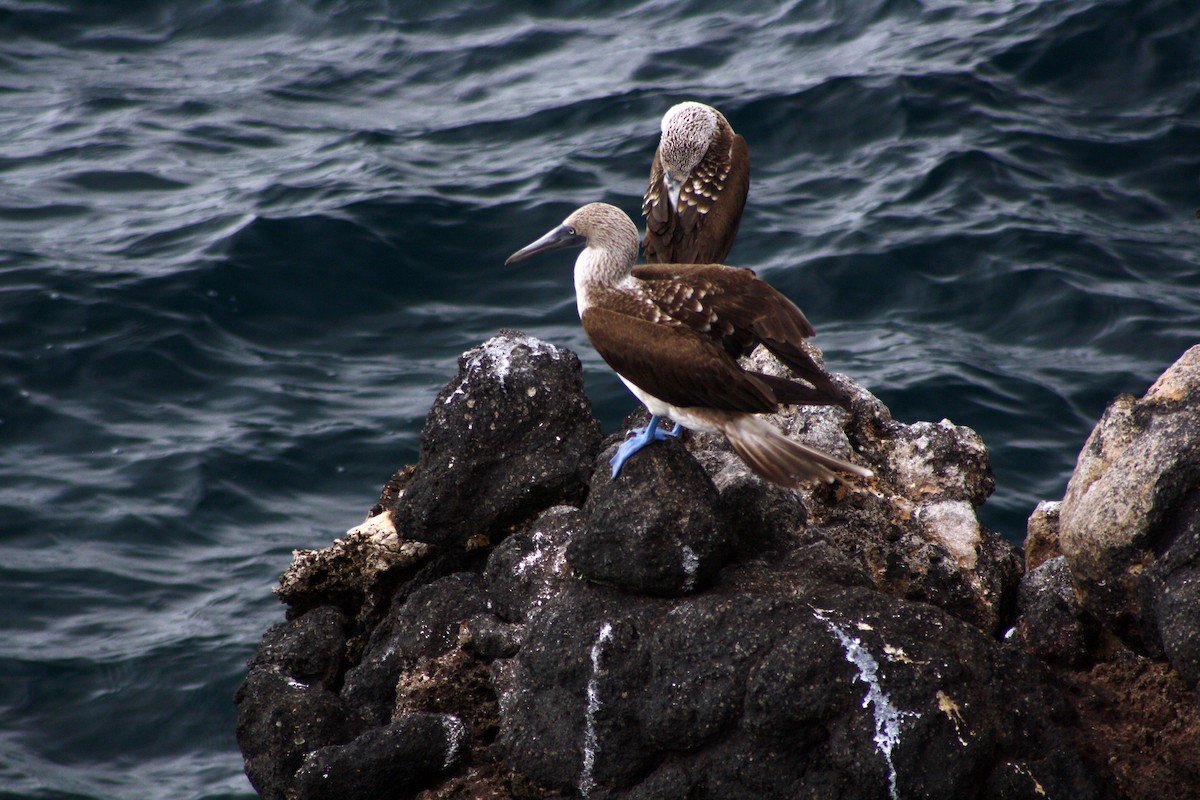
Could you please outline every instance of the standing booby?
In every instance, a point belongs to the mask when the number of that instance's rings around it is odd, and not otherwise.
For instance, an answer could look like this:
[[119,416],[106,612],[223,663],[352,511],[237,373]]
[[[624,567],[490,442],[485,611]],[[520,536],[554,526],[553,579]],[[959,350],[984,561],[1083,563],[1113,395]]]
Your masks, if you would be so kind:
[[[802,339],[815,333],[799,308],[749,270],[718,265],[652,264],[634,266],[638,251],[638,232],[629,216],[612,205],[594,202],[571,213],[562,224],[508,258],[506,264],[543,252],[576,245],[585,247],[575,263],[574,282],[580,319],[593,346],[652,415],[647,426],[621,445],[612,461],[614,478],[628,457],[652,441],[677,435],[682,426],[701,431],[724,433],[739,456],[757,473],[781,486],[794,487],[806,480],[834,480],[837,470],[867,477],[871,471],[790,440],[757,414],[773,412],[782,404],[848,404],[845,397],[802,347]],[[738,353],[760,343],[799,373],[811,385],[743,369],[736,360]],[[660,417],[669,417],[677,423],[669,433],[657,428]]]
[[745,139],[733,131],[725,117],[714,108],[697,102],[687,102],[672,106],[662,118],[660,143],[654,157],[642,209],[646,221],[645,256],[649,263],[721,264],[731,249],[739,226],[749,187],[749,158]]

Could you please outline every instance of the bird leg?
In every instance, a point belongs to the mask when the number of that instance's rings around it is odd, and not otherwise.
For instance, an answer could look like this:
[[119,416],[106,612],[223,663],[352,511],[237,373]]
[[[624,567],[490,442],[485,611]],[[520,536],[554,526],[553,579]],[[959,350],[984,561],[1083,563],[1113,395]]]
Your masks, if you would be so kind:
[[645,428],[636,428],[632,430],[629,438],[621,444],[610,462],[612,466],[612,477],[616,478],[625,462],[635,453],[647,445],[654,441],[678,436],[682,429],[681,423],[676,422],[671,431],[665,431],[658,428],[659,417],[653,414]]

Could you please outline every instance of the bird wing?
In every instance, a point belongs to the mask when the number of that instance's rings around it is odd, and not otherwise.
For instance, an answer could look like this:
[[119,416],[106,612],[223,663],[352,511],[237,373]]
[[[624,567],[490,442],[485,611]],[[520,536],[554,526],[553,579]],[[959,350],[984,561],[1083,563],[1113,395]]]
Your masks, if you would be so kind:
[[665,173],[661,160],[660,148],[653,157],[648,185],[643,200],[642,212],[647,226],[644,241],[645,257],[652,262],[663,262],[671,251],[672,235],[675,222],[664,179]]
[[729,267],[717,264],[645,264],[632,267],[632,275],[643,282],[642,289],[664,313],[690,327],[709,330],[714,337],[723,337],[741,331],[752,334],[756,340],[768,339],[798,343],[816,331],[796,305],[748,269]]
[[[750,165],[748,151],[744,138],[740,135],[734,134],[728,155],[725,160],[725,174],[716,201],[701,223],[709,242],[708,247],[680,260],[686,263],[722,263],[732,248],[739,228],[748,193]],[[706,165],[702,160],[700,169]]]
[[733,356],[742,355],[761,343],[805,380],[817,387],[819,402],[845,404],[846,398],[804,348],[803,339],[815,334],[813,327],[795,304],[749,270],[714,264],[646,264],[633,266],[632,275],[642,281],[643,291],[665,315],[717,341]]
[[644,242],[647,261],[654,263],[717,263],[723,261],[732,247],[739,226],[749,187],[749,156],[743,137],[726,130],[708,149],[681,187],[677,208],[673,208],[667,195],[660,153],[656,150],[642,211],[648,225]]
[[759,376],[742,370],[735,360],[716,343],[679,324],[657,323],[645,318],[593,305],[584,310],[581,319],[586,333],[601,357],[621,376],[652,396],[678,407],[694,407],[753,413],[773,412],[778,406],[773,391]]

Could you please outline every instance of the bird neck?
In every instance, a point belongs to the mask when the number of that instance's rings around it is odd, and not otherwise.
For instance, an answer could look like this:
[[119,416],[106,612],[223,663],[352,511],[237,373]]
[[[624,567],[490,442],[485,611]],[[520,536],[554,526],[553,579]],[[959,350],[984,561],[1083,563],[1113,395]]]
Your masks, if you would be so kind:
[[577,258],[574,270],[574,279],[578,310],[581,316],[589,304],[592,290],[618,288],[631,280],[631,269],[636,258],[636,242],[633,254],[590,246],[586,247]]

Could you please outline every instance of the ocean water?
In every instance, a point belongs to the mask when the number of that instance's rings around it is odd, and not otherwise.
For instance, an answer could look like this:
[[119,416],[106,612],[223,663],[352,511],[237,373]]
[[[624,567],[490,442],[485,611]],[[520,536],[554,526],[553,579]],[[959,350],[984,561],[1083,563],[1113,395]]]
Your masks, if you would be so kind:
[[408,2],[337,0],[0,0],[0,798],[252,798],[234,738],[233,695],[261,633],[283,615],[270,590],[295,548],[320,546],[359,522],[392,470],[415,459],[424,414],[462,352],[506,326],[579,351],[593,404],[610,433],[636,402],[589,348],[576,318],[568,254],[504,266],[503,259],[589,200],[609,201],[637,216],[662,112],[684,98],[716,104],[748,141],[753,163],[751,196],[730,263],[751,267],[799,303],[816,326],[829,366],[867,385],[903,421],[948,419],[977,429],[989,445],[999,487],[982,512],[986,523],[1018,542],[1036,501],[1061,497],[1079,448],[1106,404],[1120,392],[1140,393],[1200,335],[1200,5],[1182,0],[801,0],[786,2]]

